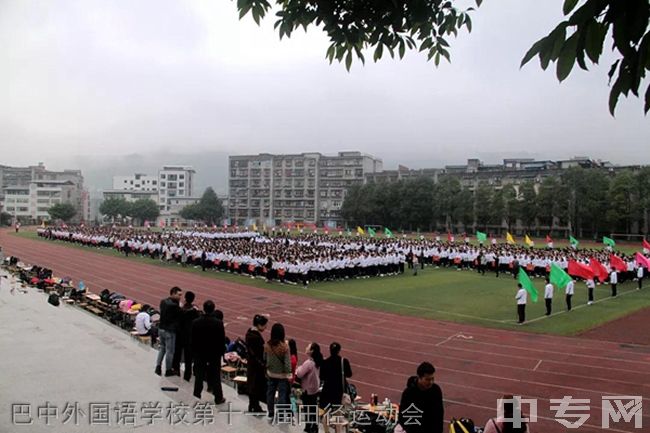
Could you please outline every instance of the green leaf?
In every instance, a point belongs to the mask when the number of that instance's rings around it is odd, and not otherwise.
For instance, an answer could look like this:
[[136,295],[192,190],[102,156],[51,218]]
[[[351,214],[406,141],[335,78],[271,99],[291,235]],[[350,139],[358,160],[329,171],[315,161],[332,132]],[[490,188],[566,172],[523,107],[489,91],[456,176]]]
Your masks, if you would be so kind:
[[573,11],[573,10],[576,6],[578,2],[578,0],[565,0],[563,7],[563,11],[564,15],[567,15]]
[[483,1],[484,0],[476,0],[476,3],[477,7],[480,7]]
[[545,45],[544,44],[546,38],[543,38],[532,45],[521,61],[520,68],[521,68],[540,52],[541,48]]
[[619,59],[612,64],[608,73],[609,81],[610,85],[616,70],[620,62],[620,59]]
[[466,26],[468,30],[468,32],[471,32],[472,30],[472,23],[469,15],[465,15],[465,18],[464,23]]
[[585,49],[589,58],[594,64],[598,64],[598,62],[603,50],[604,41],[607,31],[607,27],[603,24],[594,21],[587,27],[586,34]]
[[374,62],[376,62],[380,59],[381,59],[383,51],[383,44],[381,43],[379,43],[376,48],[374,54],[373,58]]
[[399,56],[402,60],[405,54],[405,42],[402,38],[399,43]]
[[650,84],[649,84],[645,94],[645,102],[644,111],[646,115],[647,115],[650,110]]
[[574,33],[565,43],[560,54],[557,64],[557,77],[560,82],[566,79],[570,73],[575,63],[576,59],[578,41],[579,33]]
[[350,49],[347,54],[345,62],[346,62],[346,68],[349,72],[351,67],[352,61],[352,52]]

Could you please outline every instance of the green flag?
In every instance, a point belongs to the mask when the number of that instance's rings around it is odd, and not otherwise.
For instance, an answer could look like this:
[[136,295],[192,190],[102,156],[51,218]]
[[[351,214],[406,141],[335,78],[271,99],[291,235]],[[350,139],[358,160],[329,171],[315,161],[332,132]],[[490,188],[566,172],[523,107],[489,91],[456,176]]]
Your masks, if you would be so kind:
[[391,238],[393,235],[392,231],[386,227],[384,229],[384,233],[386,237]]
[[554,263],[552,263],[551,266],[549,278],[550,282],[556,287],[560,289],[564,288],[572,278],[562,269]]
[[533,283],[525,271],[520,267],[518,275],[518,280],[521,285],[530,295],[533,302],[538,302],[538,292]]
[[350,228],[348,228],[346,234],[348,236],[352,236],[352,233]]
[[577,247],[579,245],[579,241],[575,238],[572,236],[570,236],[569,239],[570,243],[575,247]]
[[614,240],[608,237],[604,236],[602,240],[603,240],[603,244],[604,244],[613,248],[615,247],[615,243],[616,244]]
[[476,234],[477,240],[482,243],[483,242],[487,241],[487,234],[483,232],[477,231]]
[[373,228],[369,227],[368,226],[367,231],[368,235],[371,237],[375,237],[376,233],[376,232]]

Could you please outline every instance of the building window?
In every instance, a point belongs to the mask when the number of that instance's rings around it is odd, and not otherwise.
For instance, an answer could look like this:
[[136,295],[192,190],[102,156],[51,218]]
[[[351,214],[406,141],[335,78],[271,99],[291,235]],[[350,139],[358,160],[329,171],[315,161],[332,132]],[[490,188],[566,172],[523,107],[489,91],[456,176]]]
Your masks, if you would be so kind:
[[179,177],[179,179],[184,179],[184,175],[182,174],[180,174]]
[[164,174],[160,174],[160,179],[165,179],[166,177],[166,175]]

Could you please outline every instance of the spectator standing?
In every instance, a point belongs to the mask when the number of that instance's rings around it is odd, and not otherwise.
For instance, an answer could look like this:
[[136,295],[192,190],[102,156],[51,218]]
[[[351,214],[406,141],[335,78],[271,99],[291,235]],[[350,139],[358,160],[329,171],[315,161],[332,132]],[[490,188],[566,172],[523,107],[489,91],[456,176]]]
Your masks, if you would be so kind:
[[[317,406],[318,392],[320,385],[320,368],[324,361],[320,346],[316,343],[311,343],[306,348],[305,353],[308,357],[301,366],[296,369],[296,377],[300,379],[301,387],[303,391],[302,396],[302,406]],[[306,423],[304,430],[305,433],[318,433],[318,423]]]
[[160,342],[159,352],[157,357],[155,373],[161,376],[161,369],[163,358],[164,358],[166,366],[165,376],[171,376],[179,374],[178,371],[174,371],[172,366],[175,347],[176,334],[181,313],[181,309],[179,304],[182,293],[182,289],[175,286],[170,289],[170,296],[160,302],[160,308],[159,334]]
[[266,373],[268,378],[267,385],[267,403],[268,417],[273,419],[275,414],[275,398],[276,390],[278,393],[278,404],[288,405],[290,402],[289,394],[290,388],[289,380],[292,378],[290,354],[288,344],[285,340],[285,331],[283,325],[279,323],[272,325],[270,338],[264,348],[264,357],[266,364]]
[[216,404],[221,404],[225,403],[222,388],[220,375],[221,363],[222,358],[225,352],[225,332],[223,322],[219,319],[215,313],[215,305],[213,301],[209,300],[203,304],[204,313],[202,316],[193,321],[191,328],[191,348],[193,355],[195,366],[195,375],[194,396],[200,399],[204,381],[207,377],[208,385],[212,390]]
[[190,345],[190,336],[193,323],[200,316],[200,312],[194,304],[195,294],[191,291],[187,291],[184,296],[185,301],[182,307],[176,339],[175,349],[172,366],[175,371],[180,372],[180,366],[181,360],[184,361],[184,380],[190,381],[192,373],[192,351]]
[[266,401],[266,365],[264,359],[264,347],[265,343],[262,334],[266,328],[268,320],[265,316],[259,315],[255,315],[253,321],[253,327],[248,330],[245,337],[245,341],[247,349],[247,386],[249,398],[249,402],[248,411],[252,413],[260,413],[264,412],[260,405],[260,401]]
[[330,408],[341,405],[344,388],[345,379],[352,377],[352,372],[350,364],[348,360],[340,356],[341,347],[339,343],[333,342],[329,346],[330,355],[323,363],[320,372],[320,377],[323,382],[323,386],[319,405],[321,409]]
[[417,376],[413,376],[408,379],[406,388],[402,393],[399,410],[399,424],[406,433],[442,433],[444,422],[444,408],[441,388],[435,382],[435,368],[430,362],[422,362],[417,369]]

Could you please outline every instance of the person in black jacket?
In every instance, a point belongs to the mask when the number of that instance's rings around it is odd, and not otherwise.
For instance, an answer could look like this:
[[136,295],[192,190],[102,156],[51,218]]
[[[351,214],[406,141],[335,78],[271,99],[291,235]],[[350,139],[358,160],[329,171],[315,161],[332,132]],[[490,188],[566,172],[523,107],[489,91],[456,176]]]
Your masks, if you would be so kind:
[[266,328],[268,320],[265,316],[259,315],[255,315],[253,322],[253,327],[246,332],[245,340],[247,351],[247,387],[249,399],[248,411],[252,413],[263,413],[260,402],[266,402],[266,365],[264,359],[264,341],[262,334]]
[[185,301],[181,309],[181,313],[176,338],[175,350],[173,360],[172,367],[175,372],[180,372],[180,364],[182,359],[185,365],[184,374],[184,380],[190,381],[192,370],[192,352],[190,349],[190,334],[193,321],[200,316],[200,312],[197,307],[193,304],[196,295],[191,291],[187,291],[184,296]]
[[160,345],[159,352],[157,357],[155,373],[161,376],[161,366],[164,357],[166,366],[165,376],[172,376],[179,373],[173,370],[172,364],[174,355],[176,334],[181,313],[181,309],[179,303],[183,290],[178,287],[172,287],[170,290],[170,296],[160,302],[160,308],[159,335]]
[[344,384],[347,383],[346,378],[352,377],[352,372],[350,364],[348,360],[340,356],[341,345],[334,341],[330,346],[330,355],[323,363],[320,369],[320,377],[323,382],[322,392],[320,398],[320,408],[325,409],[329,407],[332,411],[333,408],[341,405],[344,388]]
[[407,433],[443,433],[444,415],[444,410],[442,394],[440,387],[434,383],[434,378],[435,368],[430,362],[422,362],[417,369],[417,376],[413,376],[409,378],[406,389],[403,391],[400,403],[399,423]]
[[225,404],[220,377],[221,360],[225,352],[225,332],[223,322],[215,316],[215,305],[213,301],[207,300],[203,304],[204,315],[193,321],[191,329],[190,339],[194,362],[195,375],[194,396],[200,399],[203,388],[203,381],[207,378],[208,384],[213,392],[216,404]]

